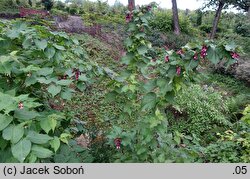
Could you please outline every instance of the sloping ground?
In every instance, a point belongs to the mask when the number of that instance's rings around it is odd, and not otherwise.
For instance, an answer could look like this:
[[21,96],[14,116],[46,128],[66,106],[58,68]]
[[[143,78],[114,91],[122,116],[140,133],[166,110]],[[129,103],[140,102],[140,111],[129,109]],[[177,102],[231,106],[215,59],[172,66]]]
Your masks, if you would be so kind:
[[81,17],[77,16],[68,16],[67,18],[58,16],[54,17],[56,29],[65,31],[71,33],[80,33],[78,34],[86,33],[96,38],[97,38],[106,44],[113,52],[114,53],[110,55],[116,60],[119,60],[124,53],[123,44],[123,39],[125,38],[126,34],[123,32],[117,33],[117,31],[122,31],[120,30],[124,28],[120,26],[119,30],[112,29],[112,25],[108,26],[110,27],[105,27],[101,25],[97,24],[96,24],[92,26],[85,26],[83,21]]

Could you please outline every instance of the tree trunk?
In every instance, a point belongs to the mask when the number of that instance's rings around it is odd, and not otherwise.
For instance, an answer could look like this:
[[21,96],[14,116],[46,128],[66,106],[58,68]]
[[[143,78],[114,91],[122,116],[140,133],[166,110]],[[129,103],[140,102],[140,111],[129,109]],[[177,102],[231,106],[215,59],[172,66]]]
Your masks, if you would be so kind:
[[173,18],[174,28],[174,32],[176,35],[180,35],[180,29],[179,22],[178,13],[177,4],[176,0],[172,0],[172,8]]
[[135,0],[128,0],[128,7],[129,11],[133,11],[135,8]]
[[214,18],[212,31],[210,35],[210,39],[214,39],[215,37],[215,36],[217,29],[220,18],[222,11],[223,8],[225,4],[224,2],[220,1],[219,4],[218,8],[216,12],[215,18]]

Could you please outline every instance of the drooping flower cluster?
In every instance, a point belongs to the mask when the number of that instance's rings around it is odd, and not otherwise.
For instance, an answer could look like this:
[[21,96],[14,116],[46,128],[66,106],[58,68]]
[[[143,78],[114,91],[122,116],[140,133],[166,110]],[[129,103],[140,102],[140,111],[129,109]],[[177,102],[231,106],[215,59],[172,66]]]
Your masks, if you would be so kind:
[[169,56],[165,56],[165,62],[169,62]]
[[176,69],[176,74],[179,75],[181,74],[181,67],[178,66]]
[[148,5],[147,8],[148,11],[151,11],[152,7],[151,5]]
[[114,139],[114,142],[117,150],[118,148],[118,151],[121,147],[121,138],[118,138]]
[[203,44],[202,49],[200,54],[201,58],[203,58],[204,59],[207,55],[207,50],[208,48],[204,45]]
[[237,59],[241,56],[235,52],[231,52],[231,57],[235,59]]
[[133,17],[133,13],[132,12],[128,12],[130,13],[127,13],[126,18],[125,18],[127,23],[129,23],[131,21]]
[[80,73],[79,69],[75,69],[74,67],[73,72],[74,74],[75,72],[75,79],[78,80],[80,75]]

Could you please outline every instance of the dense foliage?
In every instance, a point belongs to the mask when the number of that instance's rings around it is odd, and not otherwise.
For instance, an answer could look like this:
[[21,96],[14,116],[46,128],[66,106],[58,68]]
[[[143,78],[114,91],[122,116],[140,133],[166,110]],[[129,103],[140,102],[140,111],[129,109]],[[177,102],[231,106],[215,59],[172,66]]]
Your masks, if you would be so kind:
[[2,162],[12,161],[29,162],[34,162],[38,160],[51,157],[59,148],[61,142],[66,143],[71,136],[69,132],[65,131],[71,121],[64,114],[58,111],[64,107],[64,100],[70,100],[73,92],[77,90],[83,90],[90,81],[88,79],[92,74],[93,66],[88,60],[87,55],[83,48],[79,47],[79,43],[76,39],[72,39],[67,34],[60,32],[50,32],[47,28],[40,26],[33,26],[21,21],[16,21],[12,22],[1,22],[0,41],[1,46],[0,55],[0,80],[1,86],[0,90],[1,154],[6,157],[1,157]]
[[[111,7],[105,2],[93,2],[87,1],[74,1],[70,4],[56,2],[53,7],[51,17],[56,16],[80,15],[84,20],[85,25],[92,25],[101,24],[103,37],[92,37],[86,34],[68,34],[64,32],[57,32],[49,22],[50,18],[43,20],[31,18],[0,22],[0,162],[57,162],[61,163],[84,162],[250,162],[249,113],[250,90],[243,82],[228,76],[211,73],[209,68],[223,61],[226,68],[233,68],[243,50],[237,44],[241,44],[246,51],[248,47],[248,25],[243,14],[224,13],[219,28],[216,41],[204,40],[211,29],[214,14],[210,11],[180,12],[180,23],[182,34],[178,37],[173,34],[172,14],[168,11],[159,10],[154,3],[139,7],[132,11],[127,11],[124,19],[125,7],[118,3]],[[122,50],[108,43],[113,40],[124,39],[124,51],[116,52]]]

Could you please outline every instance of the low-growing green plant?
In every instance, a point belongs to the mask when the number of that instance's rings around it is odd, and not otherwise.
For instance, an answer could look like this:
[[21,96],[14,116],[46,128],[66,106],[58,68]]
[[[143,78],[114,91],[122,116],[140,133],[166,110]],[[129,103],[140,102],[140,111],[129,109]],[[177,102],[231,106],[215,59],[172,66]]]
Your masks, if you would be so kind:
[[230,130],[224,132],[224,134],[219,134],[221,133],[216,134],[221,138],[217,142],[208,146],[205,151],[205,157],[207,162],[220,163],[218,162],[229,163],[243,163],[241,162],[248,163],[250,160],[250,137],[249,132],[245,131],[236,132],[236,133]]
[[169,112],[173,116],[170,121],[170,128],[173,130],[178,130],[187,134],[194,134],[200,138],[204,138],[203,142],[206,143],[207,141],[211,142],[216,132],[214,131],[219,131],[227,128],[232,125],[228,119],[229,111],[223,99],[222,95],[215,91],[213,88],[205,86],[202,87],[198,85],[193,85],[188,88],[181,91],[177,96],[175,100],[176,104],[174,105],[175,109],[174,111],[168,110],[168,114]]

